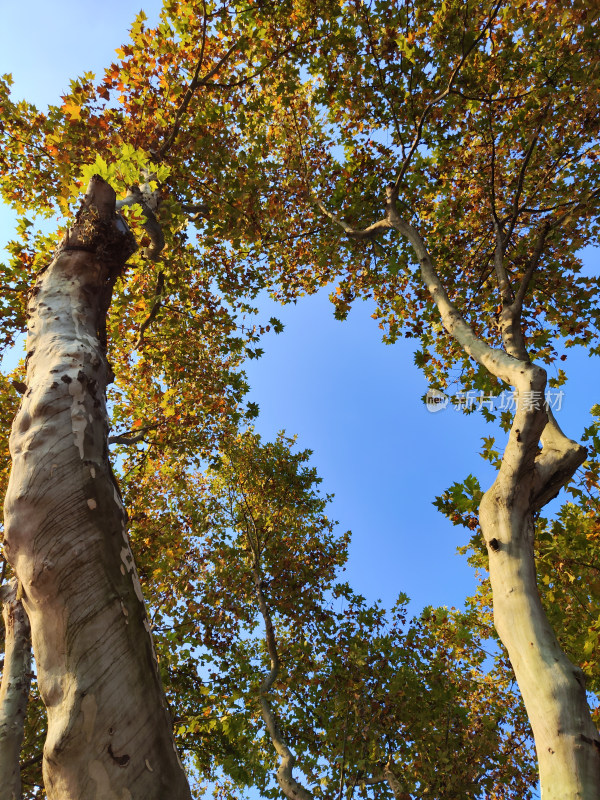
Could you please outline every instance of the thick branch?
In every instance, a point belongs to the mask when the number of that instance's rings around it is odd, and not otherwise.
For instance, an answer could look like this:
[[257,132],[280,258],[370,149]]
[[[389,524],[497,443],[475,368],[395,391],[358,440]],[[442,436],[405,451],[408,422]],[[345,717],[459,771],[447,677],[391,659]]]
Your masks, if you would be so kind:
[[315,197],[315,202],[322,212],[343,231],[351,238],[361,240],[372,239],[378,235],[391,229],[392,226],[387,218],[376,222],[364,229],[355,229],[330,211],[319,199]]
[[494,265],[502,299],[503,304],[511,304],[513,298],[507,271],[504,264],[504,257],[505,251],[504,242],[504,238],[500,224],[495,218],[494,226],[496,242],[494,250]]
[[400,218],[395,205],[397,194],[394,184],[387,186],[387,197],[385,218],[376,222],[364,229],[354,229],[330,211],[326,207],[319,199],[315,199],[316,204],[326,216],[351,238],[360,239],[371,239],[393,228],[409,241],[419,261],[423,280],[441,316],[443,325],[449,334],[454,337],[467,354],[498,378],[518,388],[526,386],[522,378],[523,374],[521,362],[512,355],[498,348],[493,348],[480,339],[462,317],[450,299],[439,277],[423,240],[417,230],[411,225]]
[[[513,302],[513,295],[504,261],[505,250],[504,245],[504,237],[499,221],[494,222],[496,238],[494,253],[494,266],[501,295],[502,305],[499,316],[498,323],[504,347],[507,353],[520,360],[528,363],[529,359],[521,326],[521,314],[522,302],[518,304]],[[531,273],[532,275],[539,258],[535,262]]]
[[557,495],[561,488],[568,482],[587,456],[586,448],[569,439],[561,430],[550,409],[548,409],[548,421],[541,435],[542,450],[535,460],[534,492],[532,501],[534,510],[539,510]]
[[391,760],[385,765],[384,774],[385,778],[393,793],[396,800],[410,800],[410,794],[404,791],[401,783],[392,769]]
[[491,373],[502,380],[518,388],[523,386],[523,364],[499,348],[493,348],[480,339],[462,317],[450,299],[438,275],[422,238],[414,227],[400,218],[395,207],[395,189],[391,184],[388,188],[387,215],[390,225],[409,241],[419,261],[423,280],[440,314],[444,328],[459,343],[463,350]]
[[24,731],[24,724],[32,677],[30,625],[28,619],[18,594],[18,581],[15,579],[0,588],[0,596],[3,606],[3,615],[5,630],[5,649],[4,666],[0,688],[0,800],[18,800],[21,796],[20,764],[19,760]]
[[121,435],[112,436],[108,438],[108,444],[120,444],[128,446],[138,443],[144,440],[145,436],[145,432],[141,432],[133,436]]
[[143,226],[151,241],[151,246],[141,251],[149,260],[156,261],[159,257],[165,245],[165,241],[163,231],[155,213],[159,203],[160,195],[158,191],[153,192],[148,184],[145,184],[140,187],[136,186],[131,187],[130,194],[116,203],[116,208],[120,209],[126,206],[140,205],[146,218]]
[[360,778],[362,784],[369,785],[376,785],[380,783],[387,783],[392,791],[396,800],[410,800],[410,794],[405,792],[401,783],[392,769],[390,760],[385,765],[382,771],[377,773],[369,778]]

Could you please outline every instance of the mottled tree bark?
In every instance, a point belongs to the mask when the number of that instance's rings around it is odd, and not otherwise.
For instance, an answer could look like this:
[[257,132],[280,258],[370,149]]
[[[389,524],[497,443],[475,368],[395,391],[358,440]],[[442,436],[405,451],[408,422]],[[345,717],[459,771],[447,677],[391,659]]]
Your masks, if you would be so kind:
[[14,580],[0,588],[0,597],[3,607],[3,617],[5,629],[5,643],[4,664],[0,689],[0,800],[21,800],[20,762],[20,753],[24,732],[24,725],[32,676],[30,625],[21,602],[17,595],[18,581]]
[[10,444],[13,464],[5,505],[6,554],[21,582],[24,606],[30,621],[40,692],[48,713],[48,734],[44,749],[43,774],[48,800],[177,800],[190,797],[186,778],[176,751],[139,582],[126,531],[126,516],[108,459],[105,390],[111,376],[105,354],[105,322],[113,285],[136,246],[123,220],[115,214],[115,193],[101,178],[94,176],[74,225],[63,240],[52,263],[40,272],[30,297],[27,354],[27,390],[13,425]]

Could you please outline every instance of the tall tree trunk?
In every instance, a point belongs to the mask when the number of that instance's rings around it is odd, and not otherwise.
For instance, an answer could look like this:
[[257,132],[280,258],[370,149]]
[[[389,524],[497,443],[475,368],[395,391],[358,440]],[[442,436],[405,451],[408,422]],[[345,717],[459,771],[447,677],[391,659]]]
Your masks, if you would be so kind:
[[[522,391],[508,443],[497,479],[484,496],[480,508],[480,523],[489,553],[489,566],[493,597],[495,627],[508,652],[534,734],[543,800],[598,800],[600,796],[600,738],[590,716],[582,670],[571,663],[562,650],[545,614],[537,587],[534,553],[535,512],[551,499],[585,457],[586,450],[565,437],[550,414],[549,420],[544,409],[527,408],[526,392]],[[523,372],[534,373],[529,391],[540,390],[540,379],[532,367]],[[544,446],[539,449],[540,437]]]
[[105,390],[110,378],[103,333],[113,285],[136,246],[123,220],[115,214],[115,193],[98,175],[93,177],[83,204],[51,264],[40,272],[30,297],[27,354],[27,390],[13,425],[10,444],[13,464],[5,505],[6,555],[21,581],[24,607],[30,620],[40,693],[48,713],[48,734],[44,749],[43,774],[48,800],[182,800],[190,797],[186,778],[176,750],[139,582],[126,531],[126,516],[108,459]]
[[0,800],[21,800],[20,762],[20,751],[23,740],[25,719],[32,675],[30,625],[21,601],[17,596],[18,582],[14,580],[0,588],[0,596],[3,606],[3,615],[5,630],[5,646],[4,665],[0,690]]

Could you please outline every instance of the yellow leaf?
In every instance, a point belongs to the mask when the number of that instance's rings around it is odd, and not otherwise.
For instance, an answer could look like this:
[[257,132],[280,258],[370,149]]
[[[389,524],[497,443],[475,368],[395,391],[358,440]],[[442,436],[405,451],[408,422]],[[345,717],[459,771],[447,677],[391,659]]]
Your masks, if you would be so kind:
[[82,108],[72,103],[65,103],[62,108],[69,116],[71,120],[79,120],[81,117]]

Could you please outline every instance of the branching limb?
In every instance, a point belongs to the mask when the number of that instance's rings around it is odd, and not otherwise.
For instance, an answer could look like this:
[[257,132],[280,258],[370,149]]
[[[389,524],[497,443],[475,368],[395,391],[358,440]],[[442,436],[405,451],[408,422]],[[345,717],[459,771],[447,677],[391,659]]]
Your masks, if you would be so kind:
[[541,436],[542,450],[535,460],[535,472],[533,502],[534,509],[539,510],[555,497],[563,486],[568,482],[587,456],[586,448],[569,439],[562,431],[550,409],[547,409],[548,420]]
[[513,297],[508,274],[504,264],[505,246],[505,239],[500,222],[498,221],[494,212],[495,249],[494,250],[494,266],[503,304],[507,305],[512,303]]
[[5,631],[5,653],[3,674],[0,686],[0,800],[16,800],[21,797],[20,765],[19,760],[24,731],[24,724],[32,676],[30,627],[28,618],[18,595],[18,583],[16,578],[0,588],[0,598],[2,602]]
[[157,209],[160,199],[160,194],[158,190],[153,192],[148,184],[131,187],[130,192],[128,196],[116,202],[116,208],[120,209],[126,206],[140,205],[146,218],[143,226],[150,238],[151,242],[151,246],[144,249],[143,253],[149,260],[156,261],[159,257],[165,245],[164,233],[155,213]]
[[393,763],[390,758],[386,764],[384,771],[385,778],[393,793],[396,800],[410,800],[410,794],[404,791],[400,781],[392,768]]
[[550,108],[551,102],[549,99],[542,112],[539,124],[531,140],[520,167],[510,220],[508,229],[503,242],[503,252],[506,252],[509,243],[518,219],[521,200],[526,172],[532,156],[540,136],[544,121]]
[[[504,262],[505,249],[504,244],[505,239],[499,222],[495,219],[494,224],[496,239],[494,254],[494,267],[501,297],[502,304],[498,320],[498,324],[506,352],[515,358],[525,362],[529,361],[521,324],[521,315],[522,303],[515,303],[507,271]],[[539,261],[540,251],[537,258],[531,260],[530,265],[532,267],[528,282]]]
[[145,433],[139,433],[131,437],[122,435],[113,436],[108,438],[108,444],[120,444],[129,446],[137,443],[144,440],[145,436]]
[[164,157],[175,141],[180,129],[185,114],[188,108],[192,98],[197,88],[208,81],[218,72],[222,65],[226,62],[237,47],[238,43],[237,40],[232,46],[210,71],[201,79],[200,74],[204,60],[207,35],[207,30],[208,18],[205,0],[203,0],[203,24],[202,37],[199,56],[192,79],[184,96],[176,112],[173,127],[168,137],[158,151],[158,160],[162,161]]
[[[257,599],[262,617],[265,625],[265,638],[270,661],[270,671],[260,686],[260,701],[261,713],[273,745],[280,759],[280,764],[276,775],[278,784],[288,800],[313,800],[313,795],[293,778],[293,769],[295,762],[294,756],[287,745],[267,696],[273,685],[279,673],[279,659],[273,623],[263,589],[263,578],[258,561],[254,558],[252,569]],[[250,539],[251,550],[255,553],[254,545]]]
[[410,794],[405,792],[401,782],[392,769],[392,762],[390,758],[382,770],[369,778],[361,778],[360,782],[366,785],[375,785],[381,783],[387,783],[392,791],[396,800],[410,800]]
[[181,206],[183,212],[188,215],[191,222],[196,222],[202,218],[207,218],[209,213],[210,208],[208,204],[201,204],[186,204]]
[[387,202],[386,215],[390,225],[409,241],[419,261],[423,280],[440,314],[444,328],[476,362],[485,367],[489,372],[507,383],[520,388],[523,384],[523,364],[502,349],[492,347],[479,338],[463,318],[451,300],[436,271],[423,239],[414,227],[400,218],[395,205],[396,195],[394,185],[389,185],[387,191]]
[[148,425],[137,429],[136,434],[132,431],[126,431],[120,434],[108,437],[108,444],[116,444],[131,445],[143,441],[148,431],[156,429],[157,425]]
[[346,223],[330,211],[327,208],[319,199],[315,197],[315,203],[324,214],[352,239],[372,239],[378,235],[391,229],[392,226],[387,219],[383,219],[376,222],[364,229],[356,229]]
[[397,193],[408,168],[413,155],[415,151],[420,144],[424,126],[433,108],[443,100],[450,94],[462,68],[470,55],[480,43],[492,23],[502,4],[503,0],[498,0],[491,12],[486,23],[478,35],[464,53],[452,71],[445,89],[439,93],[429,102],[419,120],[413,141],[403,162],[399,173],[394,185],[394,191]]

